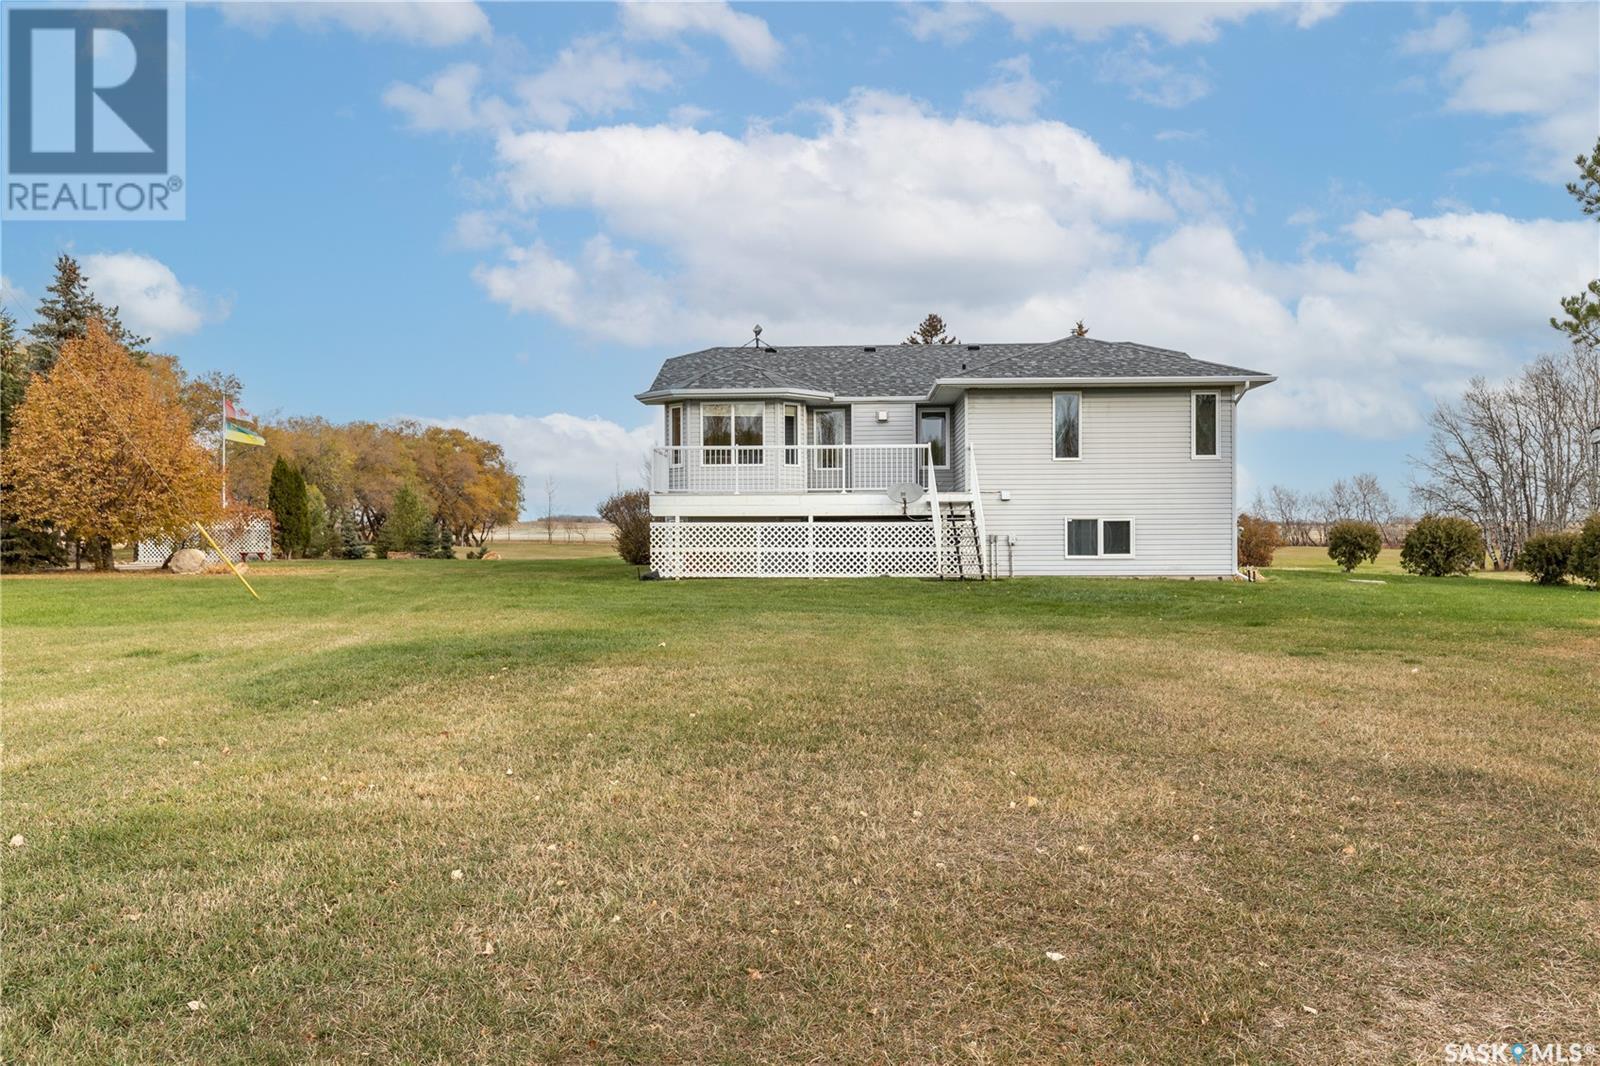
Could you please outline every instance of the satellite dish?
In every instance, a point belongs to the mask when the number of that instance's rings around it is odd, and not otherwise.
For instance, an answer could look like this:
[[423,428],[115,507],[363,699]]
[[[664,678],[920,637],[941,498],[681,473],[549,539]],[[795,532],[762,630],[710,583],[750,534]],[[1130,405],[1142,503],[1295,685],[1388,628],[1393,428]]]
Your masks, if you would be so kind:
[[921,498],[925,492],[924,486],[912,481],[895,484],[889,489],[888,495],[891,500],[905,506]]

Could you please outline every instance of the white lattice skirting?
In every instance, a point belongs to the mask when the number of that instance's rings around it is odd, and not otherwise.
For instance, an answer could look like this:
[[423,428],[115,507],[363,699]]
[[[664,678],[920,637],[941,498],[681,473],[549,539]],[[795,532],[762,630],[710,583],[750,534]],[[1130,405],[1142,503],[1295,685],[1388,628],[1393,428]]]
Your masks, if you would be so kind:
[[[222,520],[208,530],[233,562],[239,562],[244,557],[266,559],[272,559],[272,532],[270,520],[265,517],[252,517],[243,522]],[[137,548],[138,561],[142,564],[161,565],[177,548],[194,547],[203,549],[208,563],[221,562],[216,553],[196,532],[175,541],[167,536],[139,541]]]
[[663,577],[807,577],[938,576],[940,567],[932,522],[886,521],[870,522],[655,522],[651,530],[651,566]]

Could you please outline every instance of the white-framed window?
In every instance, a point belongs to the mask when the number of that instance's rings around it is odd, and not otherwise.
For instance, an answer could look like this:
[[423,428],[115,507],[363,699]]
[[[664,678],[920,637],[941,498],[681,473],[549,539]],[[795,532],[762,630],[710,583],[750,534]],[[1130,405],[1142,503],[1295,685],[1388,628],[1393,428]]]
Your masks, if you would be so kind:
[[1191,392],[1191,458],[1216,458],[1219,453],[1219,427],[1220,395],[1217,391]]
[[1058,460],[1078,460],[1081,456],[1082,404],[1082,394],[1077,392],[1058,392],[1053,394],[1053,459]]
[[801,413],[798,405],[785,404],[782,411],[784,454],[785,465],[798,465],[800,461],[800,451]]
[[1132,558],[1134,554],[1135,524],[1133,518],[1077,518],[1069,517],[1064,520],[1066,558],[1110,557],[1115,558]]
[[950,415],[948,409],[940,408],[928,408],[917,411],[917,429],[916,442],[920,445],[931,445],[932,465],[938,469],[947,469],[949,465],[949,431]]
[[668,405],[666,412],[666,444],[669,449],[669,458],[672,465],[681,465],[683,461],[684,410],[682,404]]
[[701,405],[703,464],[708,465],[760,465],[763,461],[764,429],[764,405],[759,402],[744,403],[707,403]]

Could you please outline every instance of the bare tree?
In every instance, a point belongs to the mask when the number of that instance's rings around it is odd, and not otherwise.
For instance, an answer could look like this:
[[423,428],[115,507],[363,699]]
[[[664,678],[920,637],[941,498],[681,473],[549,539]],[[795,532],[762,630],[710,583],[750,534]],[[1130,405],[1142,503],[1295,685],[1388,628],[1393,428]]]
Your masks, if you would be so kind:
[[1476,377],[1458,402],[1441,402],[1429,418],[1431,433],[1425,455],[1413,459],[1419,474],[1412,491],[1425,509],[1468,517],[1481,527],[1492,559],[1498,567],[1511,564],[1526,537],[1537,531],[1565,529],[1587,511],[1598,508],[1586,455],[1588,429],[1600,423],[1600,351],[1576,344],[1566,355],[1541,357],[1514,378],[1498,386]]
[[554,503],[556,487],[553,475],[547,475],[544,484],[544,491],[546,502],[544,521],[545,530],[547,537],[547,543],[553,543],[553,533]]
[[1305,505],[1300,494],[1285,486],[1274,485],[1270,487],[1266,514],[1276,522],[1286,543],[1297,546],[1303,546],[1311,543],[1305,512]]

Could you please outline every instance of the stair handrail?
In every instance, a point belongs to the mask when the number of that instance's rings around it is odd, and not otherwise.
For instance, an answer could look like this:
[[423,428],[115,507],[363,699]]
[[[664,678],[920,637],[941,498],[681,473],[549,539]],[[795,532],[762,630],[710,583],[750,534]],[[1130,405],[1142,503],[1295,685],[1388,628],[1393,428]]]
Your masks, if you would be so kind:
[[981,487],[978,476],[976,454],[972,445],[969,442],[966,446],[966,482],[972,498],[971,509],[976,529],[980,577],[992,577],[993,573],[989,565],[985,517],[983,507]]
[[943,522],[938,494],[937,479],[937,472],[934,465],[933,442],[925,443],[926,467],[928,486],[928,494],[932,516],[936,569],[937,575],[941,578],[945,577]]

